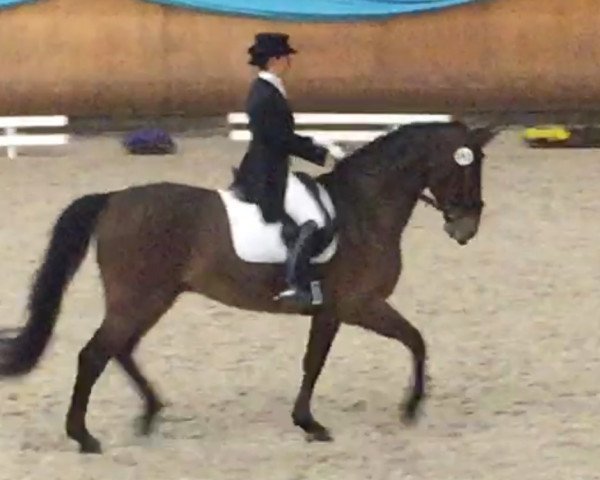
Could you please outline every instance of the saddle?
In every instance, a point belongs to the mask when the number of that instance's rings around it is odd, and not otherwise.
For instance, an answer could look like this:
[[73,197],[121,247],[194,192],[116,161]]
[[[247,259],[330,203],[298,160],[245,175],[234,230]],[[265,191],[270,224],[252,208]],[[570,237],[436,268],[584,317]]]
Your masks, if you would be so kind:
[[307,174],[302,172],[290,172],[287,179],[287,186],[284,201],[284,208],[288,221],[284,222],[268,223],[264,221],[259,206],[245,199],[242,192],[233,184],[230,188],[218,190],[227,213],[232,241],[236,255],[245,262],[282,264],[286,261],[287,251],[285,238],[291,234],[283,229],[292,229],[310,220],[315,221],[319,228],[317,235],[316,248],[310,263],[320,264],[328,262],[337,251],[337,238],[335,226],[336,212],[330,196],[326,189]]

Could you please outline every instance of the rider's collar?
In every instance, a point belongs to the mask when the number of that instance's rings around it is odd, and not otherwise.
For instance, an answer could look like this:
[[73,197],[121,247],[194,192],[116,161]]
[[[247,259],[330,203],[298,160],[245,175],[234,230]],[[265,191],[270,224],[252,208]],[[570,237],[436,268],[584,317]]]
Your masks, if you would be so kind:
[[259,77],[266,81],[270,83],[276,88],[277,88],[284,97],[287,97],[287,95],[282,81],[280,77],[271,72],[267,71],[260,71],[258,74]]

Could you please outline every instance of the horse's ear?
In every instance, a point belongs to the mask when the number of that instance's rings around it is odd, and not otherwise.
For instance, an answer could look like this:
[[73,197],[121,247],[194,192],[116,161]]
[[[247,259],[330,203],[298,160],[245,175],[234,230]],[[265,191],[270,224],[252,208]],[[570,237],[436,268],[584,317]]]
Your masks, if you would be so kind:
[[494,138],[502,129],[501,127],[497,126],[489,126],[485,127],[474,128],[469,132],[470,143],[478,146],[482,148]]

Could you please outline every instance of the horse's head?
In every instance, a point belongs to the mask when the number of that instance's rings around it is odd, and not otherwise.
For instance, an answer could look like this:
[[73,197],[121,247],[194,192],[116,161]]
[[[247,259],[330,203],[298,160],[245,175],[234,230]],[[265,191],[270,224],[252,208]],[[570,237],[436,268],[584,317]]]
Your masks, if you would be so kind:
[[445,222],[444,229],[450,237],[457,241],[460,245],[464,245],[477,234],[484,203],[482,197],[482,162],[484,157],[483,148],[499,131],[490,127],[472,129],[466,128],[449,130],[448,134],[431,143],[427,167],[427,186],[434,197],[437,208],[442,211]]
[[[395,224],[393,218],[403,228],[412,210],[414,196],[418,197],[432,205],[443,213],[445,224],[444,228],[448,235],[463,246],[477,234],[483,206],[481,187],[483,148],[500,130],[490,127],[470,129],[460,121],[447,122],[417,123],[401,126],[358,149],[336,165],[333,174],[323,181],[335,181],[337,194],[347,196],[347,204],[360,213],[354,216],[360,217],[363,230],[373,230],[373,223],[368,223],[377,215],[389,215],[388,219],[374,222],[378,227]],[[422,192],[428,188],[435,199],[431,199]],[[406,207],[411,203],[411,208],[398,208],[399,201]]]

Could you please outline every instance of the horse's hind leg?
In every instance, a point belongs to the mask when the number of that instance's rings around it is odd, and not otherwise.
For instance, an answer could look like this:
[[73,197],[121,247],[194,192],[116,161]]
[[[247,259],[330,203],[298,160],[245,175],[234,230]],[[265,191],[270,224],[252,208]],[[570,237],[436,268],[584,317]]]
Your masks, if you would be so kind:
[[69,437],[78,442],[82,453],[101,453],[101,446],[99,441],[87,431],[85,418],[90,395],[94,385],[114,353],[122,348],[117,338],[110,337],[104,324],[95,333],[91,339],[79,353],[78,362],[78,370],[75,384],[67,417],[66,430]]
[[132,355],[143,336],[139,335],[134,337],[123,351],[116,356],[118,362],[134,383],[145,402],[145,411],[139,421],[139,432],[145,436],[151,433],[153,424],[156,416],[164,406],[150,383],[140,370]]
[[308,342],[303,362],[304,373],[302,383],[294,407],[292,415],[294,423],[305,431],[309,440],[324,441],[333,440],[328,430],[313,418],[311,411],[310,404],[316,382],[320,374],[333,341],[339,329],[339,321],[332,315],[324,312],[316,315],[312,318]]
[[129,304],[126,308],[122,305],[117,306],[108,302],[106,319],[79,355],[78,371],[67,419],[66,431],[68,436],[79,443],[81,452],[86,453],[101,453],[100,442],[91,435],[87,429],[85,419],[89,399],[93,386],[111,358],[116,358],[133,380],[146,398],[147,407],[145,416],[149,426],[160,407],[160,403],[149,384],[133,361],[131,355],[141,338],[158,320],[171,305],[177,295],[174,291],[173,294],[140,296],[143,300]]
[[425,379],[426,345],[421,334],[410,322],[383,300],[373,300],[367,303],[356,305],[344,312],[343,322],[359,326],[386,337],[396,339],[405,345],[411,352],[413,356],[413,383],[412,390],[404,407],[403,418],[407,422],[412,421],[416,418],[421,402],[424,397]]

